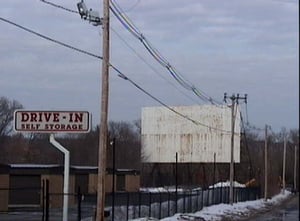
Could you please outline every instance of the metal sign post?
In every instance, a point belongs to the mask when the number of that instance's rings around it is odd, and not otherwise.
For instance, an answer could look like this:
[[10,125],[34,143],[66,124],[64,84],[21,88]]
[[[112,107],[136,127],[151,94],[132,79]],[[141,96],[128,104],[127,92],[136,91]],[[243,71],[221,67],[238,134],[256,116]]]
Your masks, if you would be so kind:
[[64,196],[63,197],[63,221],[68,221],[68,203],[69,185],[69,175],[70,159],[70,155],[68,150],[66,149],[54,139],[54,135],[52,134],[50,134],[50,143],[54,146],[59,150],[64,153],[64,177],[63,192]]

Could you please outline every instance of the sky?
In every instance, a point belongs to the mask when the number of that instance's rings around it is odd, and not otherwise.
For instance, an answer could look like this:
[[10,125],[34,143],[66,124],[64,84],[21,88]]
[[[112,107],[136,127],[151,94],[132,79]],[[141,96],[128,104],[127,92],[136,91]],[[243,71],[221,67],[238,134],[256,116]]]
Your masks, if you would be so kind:
[[[166,1],[150,0],[115,0],[132,22],[154,47],[187,81],[210,97],[222,104],[225,91],[229,95],[235,94],[248,95],[247,106],[241,102],[241,110],[245,120],[255,127],[262,128],[267,124],[276,132],[284,127],[288,129],[299,128],[299,0],[190,0],[184,1],[178,0]],[[56,44],[0,20],[0,95],[20,102],[27,110],[82,110],[91,112],[94,126],[100,122],[101,60]],[[148,52],[142,44],[111,13],[110,44],[110,62],[128,77],[153,96],[169,106],[177,106],[209,104],[181,86]],[[86,20],[82,20],[78,14],[55,7],[38,0],[9,0],[1,3],[0,18],[9,20],[53,39],[60,41],[96,55],[102,55],[102,27],[93,25]],[[109,84],[109,120],[131,122],[141,118],[141,107],[160,106],[158,102],[148,96],[127,81],[119,77],[115,70],[110,70]],[[84,0],[87,7],[99,12],[102,18],[102,1]],[[68,0],[51,2],[72,10],[77,11],[76,5],[79,1]]]

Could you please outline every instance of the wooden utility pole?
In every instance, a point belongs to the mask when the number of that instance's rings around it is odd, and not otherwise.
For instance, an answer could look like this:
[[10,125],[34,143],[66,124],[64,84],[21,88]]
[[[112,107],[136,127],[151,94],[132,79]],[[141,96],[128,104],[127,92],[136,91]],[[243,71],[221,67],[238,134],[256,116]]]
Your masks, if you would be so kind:
[[101,104],[101,113],[99,137],[98,167],[97,200],[97,206],[96,221],[104,221],[105,194],[105,184],[106,162],[106,157],[108,130],[108,105],[109,83],[109,0],[103,0],[103,18],[102,22],[103,34],[103,40],[102,44],[103,46],[102,53],[103,51],[102,70],[102,81]]
[[233,202],[233,187],[234,169],[234,137],[235,119],[234,113],[235,105],[235,96],[233,95],[230,99],[232,100],[231,109],[231,142],[230,159],[230,181],[229,198],[229,202],[232,206]]
[[297,187],[297,146],[295,145],[294,160],[294,184],[293,188],[296,193]]
[[[238,93],[236,97],[234,93],[231,97],[229,97],[231,101],[231,140],[230,159],[230,179],[229,198],[229,202],[232,206],[234,200],[233,193],[233,188],[234,170],[234,144],[235,126],[235,122],[236,116],[235,112],[237,111],[237,107],[235,107],[239,100],[241,99],[245,100],[245,103],[247,103],[247,95],[246,93],[244,97],[240,97]],[[228,99],[226,92],[224,95],[224,101],[226,102],[227,97]]]
[[264,172],[265,172],[264,176],[265,180],[264,193],[264,199],[267,200],[268,194],[268,147],[267,149],[268,145],[268,141],[267,143],[268,137],[268,127],[266,124],[265,129],[265,141],[264,154],[265,152],[264,160],[264,164],[265,168]]
[[286,141],[287,143],[286,139],[286,135],[284,135],[284,143],[283,158],[283,164],[282,179],[282,183],[283,193],[285,193],[285,175],[286,159]]

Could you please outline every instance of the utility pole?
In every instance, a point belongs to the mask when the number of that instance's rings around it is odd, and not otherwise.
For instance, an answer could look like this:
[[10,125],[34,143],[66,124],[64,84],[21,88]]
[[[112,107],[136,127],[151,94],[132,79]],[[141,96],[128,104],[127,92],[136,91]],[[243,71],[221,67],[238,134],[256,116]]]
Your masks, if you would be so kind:
[[265,155],[264,159],[265,163],[264,161],[265,171],[264,169],[265,175],[264,173],[265,177],[265,181],[264,196],[264,200],[267,200],[268,192],[268,153],[267,149],[269,148],[267,148],[268,142],[267,144],[268,136],[268,127],[269,126],[265,125],[265,145],[264,149]]
[[232,102],[231,107],[231,148],[230,153],[231,151],[230,160],[230,185],[229,198],[229,202],[232,206],[233,202],[233,187],[234,169],[234,137],[235,119],[234,113],[235,105],[235,98],[234,94],[231,98]]
[[103,0],[103,19],[100,18],[98,12],[91,9],[89,11],[83,1],[81,0],[81,2],[77,3],[78,12],[82,19],[87,20],[95,26],[102,25],[103,32],[102,45],[102,55],[103,53],[102,62],[102,76],[101,99],[100,103],[101,105],[99,138],[98,161],[98,166],[97,189],[97,202],[96,221],[104,221],[105,192],[105,185],[106,163],[106,155],[108,143],[108,123],[107,125],[108,117],[108,106],[109,84],[109,68],[110,64],[109,59],[109,28],[110,24],[109,7],[109,0]]
[[234,142],[235,126],[235,122],[236,116],[235,111],[238,110],[234,107],[237,106],[239,100],[241,99],[245,100],[245,103],[247,103],[247,95],[246,93],[244,97],[240,97],[238,93],[236,97],[234,93],[231,97],[227,97],[227,93],[224,93],[224,99],[225,103],[227,102],[227,98],[229,98],[231,101],[231,141],[230,160],[230,181],[229,198],[229,202],[232,206],[233,202],[233,188],[234,170]]
[[284,135],[284,143],[283,158],[283,168],[282,175],[282,179],[283,187],[282,185],[283,191],[282,191],[284,195],[285,191],[285,175],[286,159],[286,141],[287,143],[286,139],[286,135]]
[[103,47],[102,51],[103,55],[102,66],[102,81],[101,104],[101,113],[99,137],[98,167],[97,200],[97,206],[96,221],[104,221],[105,194],[105,184],[106,162],[106,157],[108,130],[107,120],[108,118],[108,105],[109,83],[109,0],[103,0],[103,18],[102,22],[103,34],[103,39],[102,43]]

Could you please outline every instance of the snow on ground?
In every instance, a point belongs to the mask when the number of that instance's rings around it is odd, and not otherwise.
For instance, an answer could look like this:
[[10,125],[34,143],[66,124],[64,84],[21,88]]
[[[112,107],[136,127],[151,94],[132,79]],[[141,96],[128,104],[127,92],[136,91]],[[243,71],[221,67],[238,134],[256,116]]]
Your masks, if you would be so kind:
[[[226,187],[229,187],[230,186],[230,182],[228,181],[226,182],[220,182],[213,185],[209,186],[209,188]],[[234,181],[233,184],[234,187],[246,187],[246,185],[244,184],[242,184],[236,181]]]
[[[223,204],[213,205],[208,207],[204,207],[201,211],[191,214],[175,214],[174,216],[162,219],[160,220],[163,221],[198,220],[201,218],[206,221],[218,221],[225,217],[235,217],[248,216],[255,211],[261,211],[271,206],[277,205],[290,196],[291,192],[285,190],[285,193],[281,193],[271,198],[266,201],[264,199],[235,203],[232,205],[227,204]],[[134,219],[134,221],[143,221],[158,220],[153,218],[142,218],[138,219]]]
[[[155,193],[168,193],[166,192],[172,193],[176,192],[176,188],[173,186],[169,186],[167,187],[154,187],[140,188],[141,193],[142,192],[145,192],[150,193],[148,192]],[[177,187],[177,192],[184,192],[188,190],[190,191],[190,190],[194,191],[201,190],[201,188],[200,187],[194,188],[192,188],[188,189],[179,187],[178,189]]]
[[[152,187],[144,188],[140,188],[140,191],[143,192],[159,193],[174,192],[176,191],[176,188],[173,186],[169,186],[167,187],[160,187],[150,188]],[[228,187],[230,186],[230,182],[228,181],[224,182],[219,182],[213,185],[209,186],[210,190],[211,188],[224,187]],[[242,184],[236,181],[234,181],[233,184],[234,187],[246,187],[245,184]],[[177,188],[177,192],[183,192],[187,190],[186,188]],[[197,191],[195,190],[200,190],[202,189],[198,187],[196,188],[192,188],[189,190]]]

